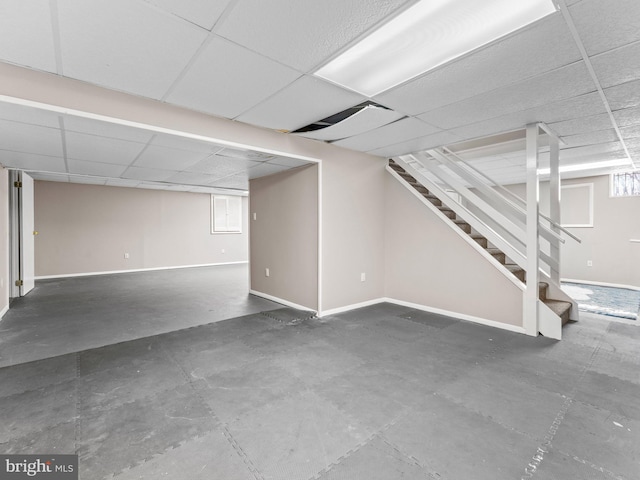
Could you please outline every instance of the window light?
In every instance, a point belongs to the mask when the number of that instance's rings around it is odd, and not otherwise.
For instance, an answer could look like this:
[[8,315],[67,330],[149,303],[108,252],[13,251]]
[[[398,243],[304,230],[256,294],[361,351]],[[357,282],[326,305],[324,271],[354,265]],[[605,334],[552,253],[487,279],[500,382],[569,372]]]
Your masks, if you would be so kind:
[[320,77],[369,97],[376,95],[510,33],[554,12],[556,8],[551,0],[422,0],[379,28],[314,73]]

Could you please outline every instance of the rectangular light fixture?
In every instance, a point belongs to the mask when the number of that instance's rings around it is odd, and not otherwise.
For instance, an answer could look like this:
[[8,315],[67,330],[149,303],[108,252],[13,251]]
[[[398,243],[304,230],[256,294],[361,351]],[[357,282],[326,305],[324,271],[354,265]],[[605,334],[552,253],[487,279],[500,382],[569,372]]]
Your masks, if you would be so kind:
[[[605,168],[609,168],[625,166],[630,166],[630,161],[627,159],[619,159],[617,160],[612,160],[589,163],[578,164],[563,166],[559,167],[560,173],[575,172],[591,170]],[[550,168],[538,169],[538,175],[550,175]]]
[[421,0],[364,38],[315,72],[317,76],[369,97],[374,96],[476,49],[525,26],[556,11],[552,0]]

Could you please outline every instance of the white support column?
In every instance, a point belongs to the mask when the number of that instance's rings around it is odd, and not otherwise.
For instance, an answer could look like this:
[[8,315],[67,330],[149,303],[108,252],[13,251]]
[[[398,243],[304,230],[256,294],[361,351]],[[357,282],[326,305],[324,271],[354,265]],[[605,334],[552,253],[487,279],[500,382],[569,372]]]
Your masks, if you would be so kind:
[[527,201],[526,228],[526,256],[527,260],[526,277],[526,288],[523,305],[523,327],[528,335],[538,336],[538,294],[539,272],[539,200],[538,149],[539,128],[538,124],[529,124],[526,128],[526,197]]
[[[559,139],[553,135],[549,135],[550,149],[550,184],[549,188],[550,202],[550,217],[552,221],[559,225],[561,224],[561,207],[560,203],[561,199],[561,184],[559,168]],[[560,242],[557,238],[550,241],[550,254],[551,258],[557,261],[558,269],[551,268],[551,280],[559,284],[561,275],[560,274],[561,263],[560,252]],[[560,234],[561,232],[559,228],[552,225],[551,227],[554,232]]]

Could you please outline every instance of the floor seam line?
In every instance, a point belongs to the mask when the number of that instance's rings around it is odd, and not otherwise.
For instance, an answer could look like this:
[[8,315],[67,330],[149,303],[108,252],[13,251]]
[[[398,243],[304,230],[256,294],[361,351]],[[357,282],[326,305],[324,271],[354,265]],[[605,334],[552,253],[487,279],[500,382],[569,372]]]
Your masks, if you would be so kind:
[[195,384],[190,375],[185,369],[181,363],[176,360],[161,342],[160,347],[166,356],[179,368],[190,387],[198,398],[203,402],[209,412],[210,416],[214,419],[219,427],[221,427],[223,435],[250,472],[257,480],[265,480],[260,472],[233,436],[229,429],[227,424],[218,416],[201,394]]
[[552,442],[565,417],[566,414],[573,403],[579,387],[587,372],[593,363],[601,347],[603,339],[601,338],[591,354],[589,360],[584,366],[570,393],[566,397],[564,402],[547,432],[544,441],[538,445],[536,452],[530,461],[525,467],[525,471],[520,480],[528,480],[532,479],[544,459],[545,454],[552,448]]

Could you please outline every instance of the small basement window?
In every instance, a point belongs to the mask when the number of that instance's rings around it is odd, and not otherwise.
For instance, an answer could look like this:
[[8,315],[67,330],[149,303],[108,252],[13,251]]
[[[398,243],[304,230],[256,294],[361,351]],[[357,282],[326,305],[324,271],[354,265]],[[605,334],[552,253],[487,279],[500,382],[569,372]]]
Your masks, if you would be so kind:
[[611,174],[611,197],[617,197],[640,196],[640,171],[635,171],[637,172],[615,173]]
[[211,234],[224,233],[242,233],[242,197],[238,196],[231,196],[211,195]]

